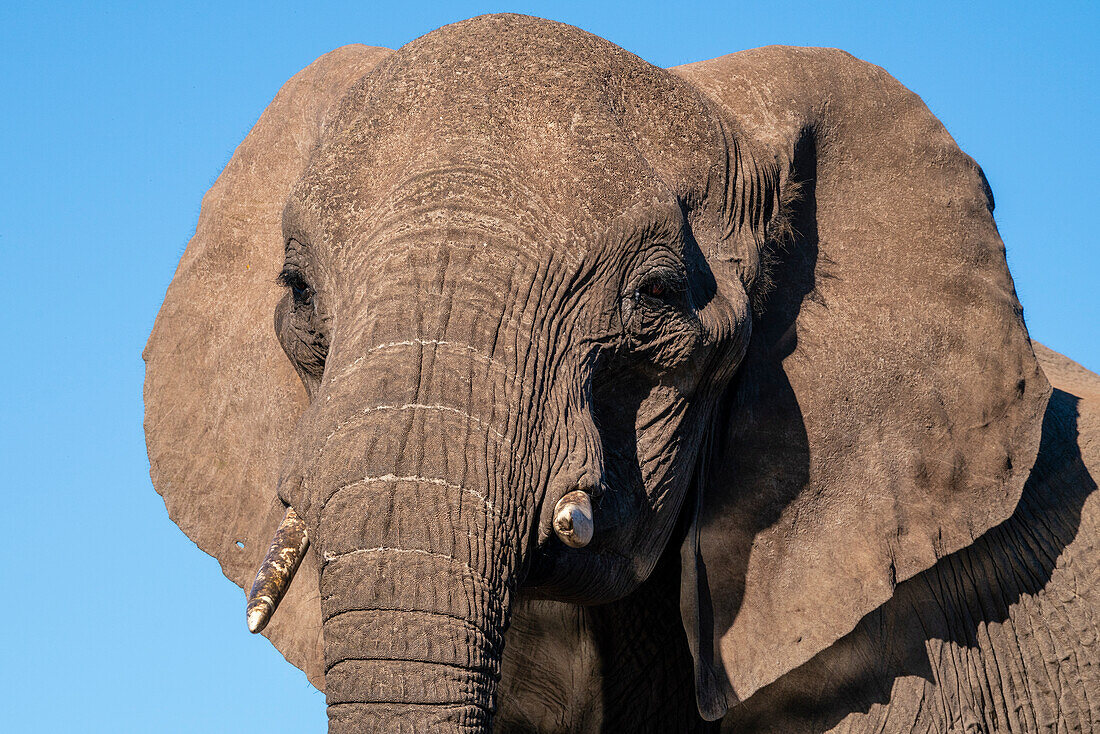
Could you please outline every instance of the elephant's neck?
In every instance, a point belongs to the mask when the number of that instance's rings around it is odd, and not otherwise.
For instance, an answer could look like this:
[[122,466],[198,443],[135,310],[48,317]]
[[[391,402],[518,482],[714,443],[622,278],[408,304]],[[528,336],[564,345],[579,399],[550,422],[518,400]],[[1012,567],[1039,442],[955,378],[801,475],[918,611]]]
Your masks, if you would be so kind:
[[680,617],[678,569],[662,562],[647,581],[634,593],[619,602],[591,607],[541,600],[518,599],[506,638],[496,731],[578,732],[647,731],[699,732],[708,730],[696,713],[691,661]]

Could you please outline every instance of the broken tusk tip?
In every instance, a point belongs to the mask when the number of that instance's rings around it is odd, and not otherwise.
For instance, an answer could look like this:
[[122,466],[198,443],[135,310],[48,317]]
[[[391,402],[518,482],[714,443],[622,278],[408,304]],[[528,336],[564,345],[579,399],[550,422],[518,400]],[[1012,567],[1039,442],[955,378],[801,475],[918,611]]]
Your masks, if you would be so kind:
[[567,512],[559,514],[559,516],[555,518],[554,523],[555,528],[559,533],[564,532],[572,532],[573,528],[573,521],[570,513]]
[[575,548],[581,548],[587,545],[592,539],[594,530],[590,500],[586,492],[580,491],[574,491],[561,498],[556,506],[553,522],[555,532],[561,541],[568,546]]

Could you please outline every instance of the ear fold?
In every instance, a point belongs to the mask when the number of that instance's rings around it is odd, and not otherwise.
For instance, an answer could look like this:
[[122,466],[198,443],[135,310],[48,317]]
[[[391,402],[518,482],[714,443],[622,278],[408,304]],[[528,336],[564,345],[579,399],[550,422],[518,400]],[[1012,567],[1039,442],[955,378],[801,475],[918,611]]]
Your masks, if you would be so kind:
[[918,98],[879,68],[834,50],[770,47],[677,68],[673,72],[693,83],[736,128],[764,146],[803,188],[792,211],[795,240],[770,265],[771,292],[762,293],[764,277],[752,285],[762,297],[748,354],[733,386],[704,476],[700,477],[697,518],[683,551],[687,597],[685,626],[699,630],[694,652],[703,670],[698,680],[717,679],[700,697],[703,714],[714,717],[834,642],[890,597],[895,584],[927,568],[1011,515],[1036,455],[1042,416],[1050,388],[1035,361],[991,211],[991,195],[981,172]]
[[[199,547],[218,559],[226,576],[245,589],[250,585],[284,510],[275,495],[278,472],[293,427],[306,401],[304,389],[278,344],[272,324],[274,308],[282,293],[274,281],[284,258],[280,218],[285,200],[306,164],[318,137],[327,111],[351,84],[369,72],[389,51],[365,46],[347,46],[325,55],[287,82],[260,118],[203,201],[197,229],[182,258],[146,346],[145,425],[153,484],[163,497],[170,516]],[[290,662],[304,670],[316,687],[323,688],[319,597],[316,572],[307,570],[300,574],[265,633]]]

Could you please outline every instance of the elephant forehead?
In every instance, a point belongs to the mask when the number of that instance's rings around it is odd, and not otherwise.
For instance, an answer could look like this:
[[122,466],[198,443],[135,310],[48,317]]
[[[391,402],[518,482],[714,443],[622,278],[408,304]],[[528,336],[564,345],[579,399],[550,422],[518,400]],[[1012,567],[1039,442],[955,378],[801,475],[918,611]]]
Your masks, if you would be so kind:
[[[509,216],[532,210],[562,221],[557,228],[597,227],[641,201],[667,197],[677,189],[679,174],[663,157],[669,143],[711,136],[696,100],[672,76],[605,41],[570,26],[519,16],[489,16],[445,27],[407,45],[347,94],[330,120],[323,149],[313,165],[314,192],[333,205],[342,193],[355,192],[344,208],[371,209],[394,197],[420,205],[401,190],[410,181],[434,174],[451,205],[493,205]],[[471,168],[508,182],[509,186],[464,186]],[[661,114],[648,113],[644,108],[660,100]],[[707,146],[687,145],[694,151]]]

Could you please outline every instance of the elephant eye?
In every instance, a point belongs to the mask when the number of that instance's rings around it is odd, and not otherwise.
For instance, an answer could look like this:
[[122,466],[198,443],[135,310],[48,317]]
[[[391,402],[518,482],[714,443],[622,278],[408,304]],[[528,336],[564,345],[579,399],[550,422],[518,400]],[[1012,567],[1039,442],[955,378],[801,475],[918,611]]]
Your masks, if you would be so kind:
[[284,267],[278,278],[279,283],[288,288],[291,292],[293,298],[296,305],[303,306],[307,306],[312,305],[314,292],[311,286],[309,286],[301,272],[296,269]]
[[635,300],[642,300],[659,303],[671,303],[678,300],[685,290],[685,284],[681,275],[674,272],[666,272],[662,270],[652,274],[643,281],[635,290]]

